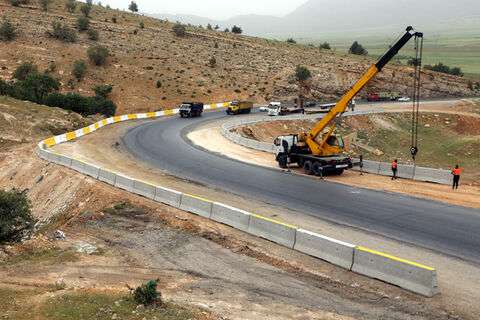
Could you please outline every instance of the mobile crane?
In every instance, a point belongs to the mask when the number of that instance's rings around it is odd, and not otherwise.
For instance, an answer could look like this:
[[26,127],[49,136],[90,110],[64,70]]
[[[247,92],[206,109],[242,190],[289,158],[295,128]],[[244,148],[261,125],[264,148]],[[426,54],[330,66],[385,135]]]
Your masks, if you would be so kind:
[[[381,58],[366,71],[366,72],[353,86],[308,133],[295,134],[280,136],[275,139],[273,143],[277,146],[276,159],[281,168],[287,168],[289,164],[297,164],[304,169],[306,174],[322,175],[326,173],[342,174],[344,170],[353,167],[352,159],[348,156],[344,155],[344,143],[342,138],[334,134],[336,126],[335,119],[340,115],[346,111],[350,102],[365,86],[398,52],[412,37],[415,37],[415,43],[418,44],[418,39],[423,39],[423,33],[415,31],[413,27],[409,26],[403,36],[399,38]],[[417,62],[415,66],[418,70],[421,63]],[[415,85],[420,84],[415,77]],[[417,47],[417,57],[418,55],[418,45]]]

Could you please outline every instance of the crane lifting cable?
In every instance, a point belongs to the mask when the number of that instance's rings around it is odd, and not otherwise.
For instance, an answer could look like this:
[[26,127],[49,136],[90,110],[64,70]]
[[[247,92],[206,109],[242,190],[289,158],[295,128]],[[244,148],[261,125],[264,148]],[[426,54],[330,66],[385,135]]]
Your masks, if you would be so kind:
[[414,68],[414,74],[413,89],[412,98],[413,106],[412,111],[411,134],[411,146],[410,150],[414,163],[417,154],[419,150],[418,147],[418,137],[419,115],[420,100],[421,80],[421,72],[423,49],[423,33],[419,32],[416,32],[414,42],[415,49]]

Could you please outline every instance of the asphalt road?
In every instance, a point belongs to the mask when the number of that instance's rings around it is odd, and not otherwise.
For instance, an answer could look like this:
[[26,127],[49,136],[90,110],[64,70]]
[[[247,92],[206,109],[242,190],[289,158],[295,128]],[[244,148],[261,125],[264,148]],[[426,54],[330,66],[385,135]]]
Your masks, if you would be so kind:
[[211,153],[191,145],[185,137],[186,133],[206,121],[225,117],[224,112],[209,112],[198,118],[192,119],[166,118],[140,125],[129,130],[123,138],[123,142],[128,150],[139,159],[165,170],[176,176],[240,195],[314,216],[318,218],[369,231],[476,263],[480,263],[480,213],[478,209],[473,209],[397,194],[352,187],[288,173],[244,163]]

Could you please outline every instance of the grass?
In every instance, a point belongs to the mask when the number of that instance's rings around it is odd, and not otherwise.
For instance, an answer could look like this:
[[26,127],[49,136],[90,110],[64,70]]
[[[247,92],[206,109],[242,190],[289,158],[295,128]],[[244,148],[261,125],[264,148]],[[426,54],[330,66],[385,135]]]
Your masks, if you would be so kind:
[[30,289],[22,289],[0,288],[0,318],[5,319],[28,320],[32,319],[36,319],[37,312],[29,303],[32,297],[46,292],[46,290],[40,288]]
[[28,250],[17,255],[10,257],[6,260],[0,263],[0,266],[27,265],[29,266],[43,264],[61,264],[61,263],[77,261],[78,257],[73,250],[62,250],[54,248],[50,249],[36,250],[34,249]]
[[71,293],[58,297],[50,298],[41,308],[40,312],[44,319],[58,320],[63,319],[83,319],[110,320],[115,314],[117,319],[133,320],[134,319],[143,319],[174,320],[193,319],[198,318],[197,312],[188,310],[175,304],[167,303],[161,306],[148,307],[137,309],[137,305],[130,296],[126,296],[119,294],[114,294],[107,292],[95,293],[81,292]]

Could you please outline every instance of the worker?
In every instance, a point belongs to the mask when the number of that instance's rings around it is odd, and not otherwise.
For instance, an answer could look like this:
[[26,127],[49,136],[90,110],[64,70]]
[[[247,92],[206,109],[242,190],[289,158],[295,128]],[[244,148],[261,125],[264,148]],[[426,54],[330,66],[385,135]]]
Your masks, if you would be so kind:
[[359,159],[360,175],[363,175],[363,155],[361,155],[360,154]]
[[398,165],[398,160],[396,159],[392,162],[391,166],[392,174],[392,180],[393,180],[397,179]]
[[458,166],[458,163],[452,171],[453,179],[453,183],[452,188],[453,190],[458,189],[459,185],[459,182],[462,169]]

